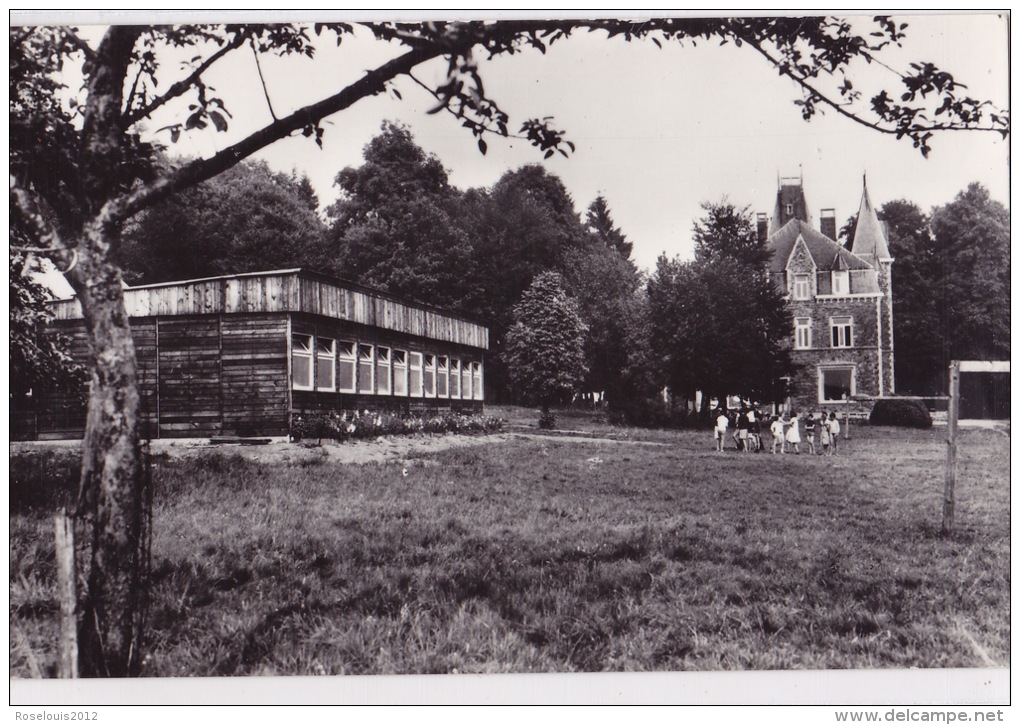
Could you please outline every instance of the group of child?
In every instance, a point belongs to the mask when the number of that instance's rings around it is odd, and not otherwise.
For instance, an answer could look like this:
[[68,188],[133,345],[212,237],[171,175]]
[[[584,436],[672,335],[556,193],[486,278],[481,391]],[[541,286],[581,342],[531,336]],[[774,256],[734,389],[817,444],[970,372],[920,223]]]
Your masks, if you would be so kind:
[[[733,426],[732,436],[738,451],[763,451],[765,447],[762,436],[763,426],[772,434],[772,453],[785,454],[787,445],[791,445],[791,450],[799,456],[801,439],[799,417],[795,412],[789,416],[770,416],[745,406],[735,413],[717,409],[714,435],[717,451],[724,452],[726,431]],[[818,419],[815,413],[811,413],[805,422],[805,434],[810,454],[816,454],[815,435],[819,433],[822,450],[816,453],[823,455],[838,455],[838,437],[842,429],[834,411],[827,416],[823,412]]]

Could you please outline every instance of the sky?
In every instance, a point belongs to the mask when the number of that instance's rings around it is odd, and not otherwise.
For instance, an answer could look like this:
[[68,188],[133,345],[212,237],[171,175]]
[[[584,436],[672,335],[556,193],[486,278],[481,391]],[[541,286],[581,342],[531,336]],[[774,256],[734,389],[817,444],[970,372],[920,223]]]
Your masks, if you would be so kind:
[[[840,225],[859,208],[864,173],[875,205],[904,198],[927,210],[949,202],[972,181],[980,182],[1003,204],[1009,201],[1009,143],[996,134],[955,132],[935,137],[928,160],[907,141],[880,134],[830,112],[805,122],[795,104],[800,92],[752,50],[711,42],[658,48],[649,42],[626,42],[593,33],[553,45],[545,55],[533,51],[480,63],[486,90],[512,117],[511,128],[528,118],[550,116],[577,148],[568,160],[557,156],[547,160],[524,140],[488,138],[488,154],[480,155],[474,138],[446,113],[428,114],[434,100],[408,78],[394,84],[403,100],[392,94],[367,99],[326,121],[323,149],[302,136],[283,140],[258,155],[280,171],[308,174],[324,206],[337,197],[333,179],[341,168],[360,165],[364,146],[388,119],[408,124],[418,144],[441,159],[455,187],[490,187],[508,170],[540,162],[564,181],[581,215],[597,194],[606,197],[614,219],[634,245],[634,259],[642,269],[652,269],[659,254],[689,258],[693,252],[691,229],[705,202],[728,201],[756,212],[771,213],[779,176],[802,176],[809,205],[816,220],[820,208],[835,208]],[[890,67],[905,70],[911,61],[930,60],[967,85],[969,94],[1008,108],[1008,25],[996,15],[902,15],[909,25],[903,49],[887,54]],[[335,49],[329,41],[321,43],[316,58],[263,59],[260,67],[277,117],[335,91],[404,49],[374,41],[364,31]],[[214,68],[208,80],[233,114],[229,133],[191,132],[170,151],[206,157],[271,120],[251,53],[244,53]],[[864,65],[851,75],[857,89],[899,88],[886,68]],[[171,103],[149,129],[183,120],[187,107]],[[436,61],[415,72],[425,82],[442,80],[445,65]],[[178,58],[163,63],[165,85],[185,75]],[[102,27],[83,31],[97,39]],[[169,145],[167,132],[154,136]],[[81,24],[81,17],[57,16]]]

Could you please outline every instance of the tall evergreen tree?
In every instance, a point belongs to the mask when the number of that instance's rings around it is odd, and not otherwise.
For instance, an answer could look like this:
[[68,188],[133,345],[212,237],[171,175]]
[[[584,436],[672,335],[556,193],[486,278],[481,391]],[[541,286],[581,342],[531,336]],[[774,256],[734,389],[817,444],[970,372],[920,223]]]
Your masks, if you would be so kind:
[[518,397],[521,401],[540,404],[542,411],[541,423],[546,427],[552,427],[550,408],[552,404],[566,399],[576,391],[586,372],[584,349],[585,326],[578,312],[576,303],[565,291],[562,278],[556,272],[544,272],[536,277],[513,310],[513,323],[506,336],[506,363]]
[[630,259],[633,248],[633,243],[627,240],[620,228],[616,226],[609,209],[607,200],[600,194],[591,204],[587,210],[586,223],[589,231],[607,247],[614,250],[625,259]]

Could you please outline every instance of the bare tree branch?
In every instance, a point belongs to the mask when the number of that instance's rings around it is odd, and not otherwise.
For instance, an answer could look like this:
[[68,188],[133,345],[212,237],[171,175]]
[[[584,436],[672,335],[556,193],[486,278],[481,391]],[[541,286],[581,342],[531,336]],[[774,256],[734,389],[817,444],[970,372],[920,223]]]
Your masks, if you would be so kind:
[[258,56],[258,52],[256,48],[253,39],[250,44],[261,84],[270,114],[274,121],[278,120],[278,119],[273,109],[271,101],[262,71]]

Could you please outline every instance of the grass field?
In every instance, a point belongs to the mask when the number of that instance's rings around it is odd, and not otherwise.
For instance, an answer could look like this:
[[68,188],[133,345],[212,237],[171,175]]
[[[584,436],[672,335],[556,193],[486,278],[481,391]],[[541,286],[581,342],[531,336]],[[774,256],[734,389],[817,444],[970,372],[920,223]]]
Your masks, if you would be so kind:
[[[840,458],[714,453],[709,433],[618,431],[588,418],[565,418],[561,427],[615,433],[617,440],[527,437],[418,455],[393,464],[339,465],[313,452],[298,465],[266,462],[212,450],[198,457],[156,457],[152,597],[144,674],[154,676],[834,668],[1010,666],[1009,440],[1001,431],[975,430],[962,433],[956,536],[940,537],[945,429],[918,431],[856,427]],[[11,454],[11,669],[14,677],[53,676],[56,657],[51,513],[74,478],[74,448]]]

